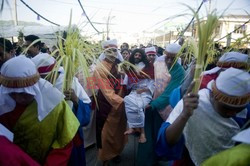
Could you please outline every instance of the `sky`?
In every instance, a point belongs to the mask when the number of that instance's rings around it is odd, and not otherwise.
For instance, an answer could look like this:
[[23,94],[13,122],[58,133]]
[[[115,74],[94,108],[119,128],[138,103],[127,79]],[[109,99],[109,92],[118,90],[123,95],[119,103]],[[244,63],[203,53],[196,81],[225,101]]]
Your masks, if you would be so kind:
[[[123,42],[127,40],[131,41],[132,38],[134,38],[142,33],[154,33],[154,35],[160,35],[156,32],[162,32],[162,30],[166,31],[172,28],[176,28],[176,25],[183,26],[187,24],[191,19],[191,13],[184,4],[190,5],[193,9],[197,9],[202,0],[81,0],[84,9],[98,31],[102,32],[106,32],[107,27],[106,26],[108,18],[110,18],[109,28],[110,30],[110,38],[119,38]],[[78,0],[24,0],[27,4],[44,17],[62,26],[68,25],[70,17],[71,8],[73,13],[72,18],[72,23],[78,25],[85,35],[92,37],[102,36],[102,34],[98,35],[96,31],[91,27],[78,3]],[[216,8],[218,12],[221,12],[228,8],[225,14],[245,14],[250,13],[250,0],[211,0],[211,3],[207,2],[202,6],[200,13],[204,15],[209,8],[211,10]],[[19,21],[29,21],[51,26],[51,24],[41,19],[37,21],[37,16],[18,0],[17,1],[17,13]],[[1,20],[10,20],[14,18],[14,0],[8,0],[9,6],[5,5],[3,13],[1,15]],[[178,18],[177,15],[183,15]]]

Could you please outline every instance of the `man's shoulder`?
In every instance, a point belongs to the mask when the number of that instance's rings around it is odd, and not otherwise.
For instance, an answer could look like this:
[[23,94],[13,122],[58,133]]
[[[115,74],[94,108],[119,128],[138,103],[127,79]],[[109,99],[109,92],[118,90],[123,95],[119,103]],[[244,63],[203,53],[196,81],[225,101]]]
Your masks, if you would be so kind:
[[183,68],[181,64],[180,66],[180,64],[176,62],[175,65],[177,69],[182,71],[185,72],[184,68]]
[[176,78],[177,79],[182,79],[183,76],[183,79],[185,75],[185,71],[181,65],[177,63],[175,63],[175,64],[169,72],[172,77],[172,79]]

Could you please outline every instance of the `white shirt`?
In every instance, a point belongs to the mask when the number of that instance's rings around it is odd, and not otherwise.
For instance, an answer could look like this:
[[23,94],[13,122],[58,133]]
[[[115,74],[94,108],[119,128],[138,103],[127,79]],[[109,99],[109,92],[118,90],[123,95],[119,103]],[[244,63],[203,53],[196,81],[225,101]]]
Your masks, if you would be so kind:
[[[234,142],[231,138],[239,132],[240,128],[236,121],[231,118],[224,118],[217,113],[214,109],[210,101],[210,93],[208,89],[204,89],[199,91],[199,103],[198,107],[188,121],[184,129],[183,133],[186,141],[185,144],[189,152],[191,158],[195,165],[200,165],[206,159],[215,154],[219,152],[230,148],[234,146]],[[171,113],[166,121],[172,124],[180,114],[183,109],[183,100],[178,102],[178,103]]]

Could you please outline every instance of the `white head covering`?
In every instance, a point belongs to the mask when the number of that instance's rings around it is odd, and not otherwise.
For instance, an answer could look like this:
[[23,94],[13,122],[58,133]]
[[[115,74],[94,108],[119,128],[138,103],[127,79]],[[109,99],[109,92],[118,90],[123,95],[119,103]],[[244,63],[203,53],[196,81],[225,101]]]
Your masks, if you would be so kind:
[[181,48],[182,47],[178,44],[174,43],[170,44],[168,44],[165,49],[166,52],[174,54],[177,54]]
[[38,71],[41,75],[45,75],[49,74],[50,70],[51,72],[56,62],[55,58],[54,58],[50,55],[46,53],[42,53],[40,54],[39,54],[31,59],[34,63],[35,64]]
[[156,50],[155,47],[149,47],[145,48],[145,51],[146,55],[151,54],[156,54]]
[[247,54],[243,54],[238,52],[228,52],[224,54],[219,58],[219,62],[247,62],[248,60],[248,56]]
[[103,41],[102,43],[102,47],[103,49],[110,48],[116,48],[117,49],[118,48],[117,41],[116,39],[112,39],[112,40]]
[[[227,67],[225,66],[222,65],[230,62],[235,63],[242,63],[247,65],[248,60],[248,56],[247,54],[243,54],[238,52],[228,52],[224,54],[220,57],[220,58],[217,64],[217,67],[214,68],[210,70],[206,71],[205,71],[201,74],[204,75],[216,73],[222,68],[223,68]],[[230,65],[228,67],[232,67],[237,68],[236,66]]]
[[[103,41],[102,44],[102,48],[106,50],[106,49],[113,48],[117,49],[117,57],[121,62],[125,60],[124,59],[123,57],[117,48],[118,47],[117,42],[117,40],[115,39],[111,40]],[[105,53],[101,53],[101,54],[98,59],[101,61],[105,59],[106,56]]]
[[[117,52],[118,50],[117,55],[118,53],[117,57],[121,62],[125,60],[124,59],[120,52],[119,51],[118,49]],[[101,61],[105,59],[105,53],[101,53],[98,59]]]
[[22,86],[16,87],[10,87],[6,84],[2,84],[0,88],[0,115],[12,111],[15,107],[16,103],[9,95],[9,93],[27,93],[33,95],[36,101],[38,106],[37,111],[38,109],[38,118],[41,122],[64,98],[64,95],[50,84],[49,82],[43,79],[39,78],[39,74],[38,74],[34,63],[28,58],[23,55],[18,56],[9,60],[2,66],[1,71],[2,76],[0,79],[0,83],[9,78],[18,81],[21,79],[27,79],[36,77],[38,79],[31,84],[27,81],[28,85],[21,87]]
[[[31,59],[34,63],[35,63],[36,67],[40,74],[48,74],[53,68],[56,61],[51,55],[47,54],[40,54]],[[73,77],[72,88],[75,92],[77,97],[85,103],[90,103],[91,101],[87,94],[81,85],[76,77]],[[58,70],[60,73],[58,77],[54,86],[59,90],[62,92],[63,90],[64,74],[64,70],[61,66],[59,70]],[[73,106],[72,102],[68,102],[71,107]]]
[[[226,70],[222,72],[221,72],[216,81],[212,80],[208,85],[208,88],[212,90],[215,98],[219,101],[224,103],[228,105],[237,106],[242,106],[248,104],[250,101],[250,75],[248,72],[238,69],[234,68],[230,68]],[[219,92],[217,94],[216,90],[217,91]]]

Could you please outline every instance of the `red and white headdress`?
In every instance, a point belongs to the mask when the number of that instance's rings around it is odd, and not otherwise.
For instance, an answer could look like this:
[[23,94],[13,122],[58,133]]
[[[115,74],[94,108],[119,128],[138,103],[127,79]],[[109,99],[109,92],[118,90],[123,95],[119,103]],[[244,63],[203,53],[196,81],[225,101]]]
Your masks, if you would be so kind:
[[145,48],[145,51],[146,55],[152,54],[156,55],[156,51],[155,47],[149,47]]
[[56,60],[50,55],[46,53],[41,53],[37,55],[31,59],[34,63],[35,64],[37,69],[41,76],[42,75],[46,75],[50,73],[53,69],[56,63]]
[[247,62],[248,62],[248,56],[247,54],[243,54],[238,52],[228,52],[222,55],[217,63],[217,67],[214,68],[210,70],[206,71],[203,72],[202,75],[212,74],[216,73],[220,70],[222,69],[226,69],[231,67],[246,70],[248,70],[249,66]]

